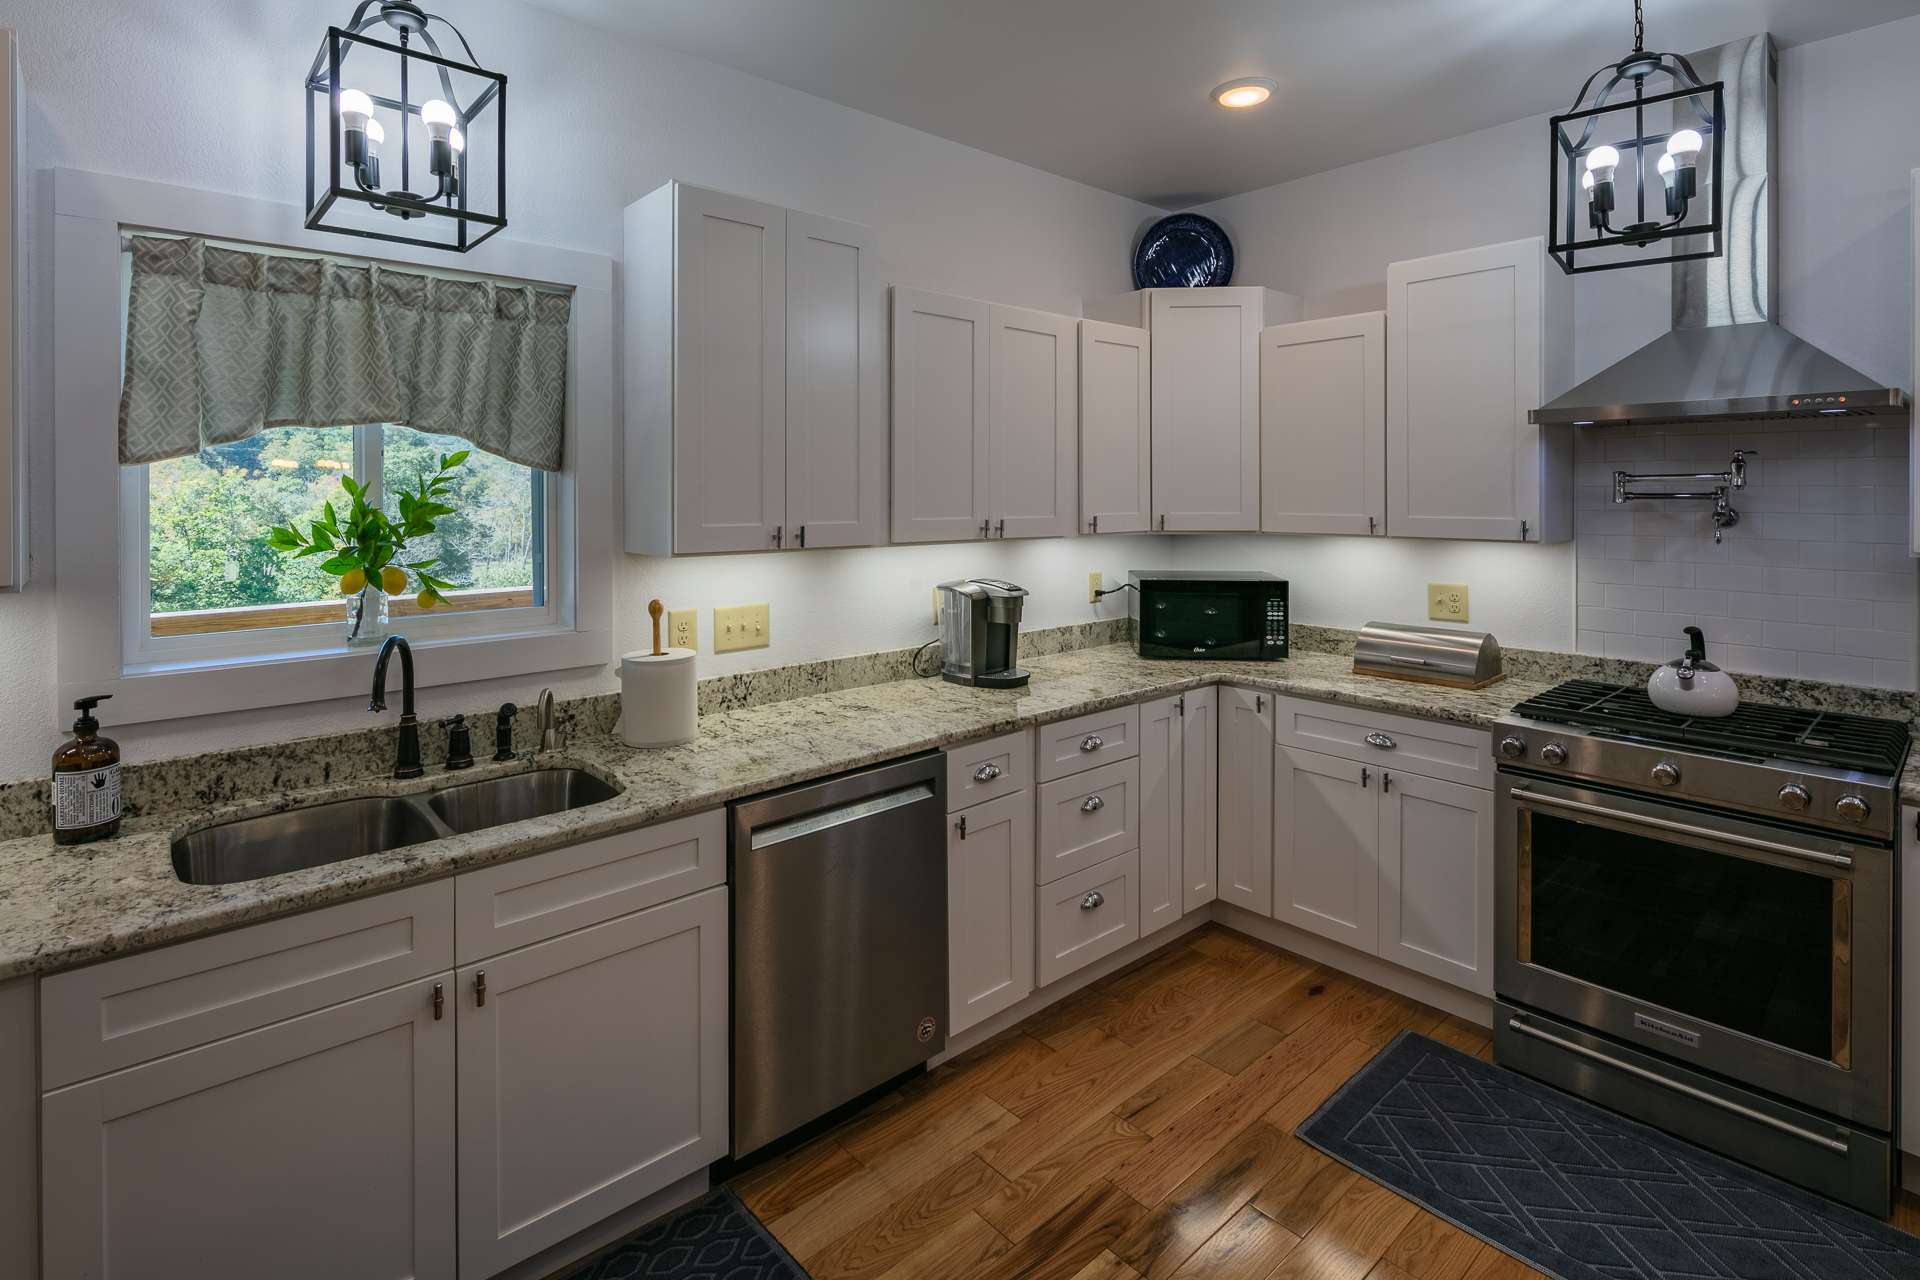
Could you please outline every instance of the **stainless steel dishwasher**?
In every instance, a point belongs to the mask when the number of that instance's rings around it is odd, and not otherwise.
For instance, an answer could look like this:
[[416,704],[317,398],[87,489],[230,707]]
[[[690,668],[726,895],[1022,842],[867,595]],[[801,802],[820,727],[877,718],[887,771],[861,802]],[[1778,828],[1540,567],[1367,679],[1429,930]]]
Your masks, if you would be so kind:
[[934,752],[743,800],[731,806],[732,956],[732,1157],[739,1159],[930,1058],[945,1046],[948,977],[944,756]]

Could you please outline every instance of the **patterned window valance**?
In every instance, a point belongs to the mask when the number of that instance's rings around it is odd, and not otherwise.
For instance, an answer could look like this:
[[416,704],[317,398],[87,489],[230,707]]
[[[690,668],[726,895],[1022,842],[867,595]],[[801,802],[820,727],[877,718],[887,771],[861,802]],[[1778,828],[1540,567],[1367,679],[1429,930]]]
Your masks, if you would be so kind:
[[269,427],[395,424],[462,437],[481,449],[537,469],[561,469],[571,294],[503,282],[444,277],[343,260],[257,252],[211,245],[201,239],[132,235],[132,276],[119,430],[121,462],[141,465],[241,439]]

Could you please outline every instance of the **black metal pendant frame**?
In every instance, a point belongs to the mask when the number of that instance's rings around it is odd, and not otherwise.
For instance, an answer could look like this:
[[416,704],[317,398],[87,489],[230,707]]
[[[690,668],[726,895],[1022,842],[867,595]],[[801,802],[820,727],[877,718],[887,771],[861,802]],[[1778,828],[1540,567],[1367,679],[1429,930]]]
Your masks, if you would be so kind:
[[[307,153],[305,225],[308,229],[467,253],[506,227],[506,75],[479,67],[464,36],[450,22],[402,0],[362,0],[347,28],[329,27],[306,81]],[[455,109],[459,128],[471,135],[471,123],[491,109],[495,133],[494,214],[469,207],[470,175],[466,151],[454,152],[452,173],[441,178],[436,193],[423,197],[408,190],[412,164],[409,122],[421,116],[421,104],[412,102],[408,91],[415,64],[438,78],[444,99]],[[401,113],[399,186],[392,190],[377,190],[365,168],[346,163],[342,148],[341,69],[350,53],[360,46],[399,57],[400,99],[367,93],[374,105]],[[407,225],[420,218],[446,218],[456,225],[455,237],[450,241],[326,221],[342,200],[385,212]],[[459,39],[467,61],[446,57],[427,29],[429,22],[444,23]],[[328,180],[323,187],[315,176],[318,145],[315,134],[323,112],[328,134],[326,161]],[[450,70],[486,82],[464,106],[456,99]],[[384,23],[398,30],[398,44],[368,35],[367,29]],[[415,38],[427,49],[411,47]]]
[[[1718,257],[1725,252],[1723,160],[1725,129],[1724,82],[1703,83],[1685,56],[1636,50],[1625,59],[1597,70],[1583,86],[1570,111],[1550,118],[1549,187],[1549,253],[1567,274],[1576,274]],[[1705,222],[1686,222],[1692,207],[1684,203],[1676,214],[1667,213],[1665,189],[1657,190],[1664,221],[1648,217],[1647,152],[1660,153],[1674,131],[1648,131],[1647,110],[1669,103],[1690,105],[1699,119],[1699,130],[1711,151],[1710,214]],[[1630,196],[1635,222],[1616,229],[1604,213],[1584,219],[1592,235],[1580,238],[1580,216],[1588,204],[1579,198],[1585,156],[1603,118],[1631,112],[1631,133],[1612,144],[1621,153],[1620,170],[1631,169],[1634,179]],[[1580,264],[1579,254],[1628,247],[1645,250],[1666,241],[1677,242],[1673,251],[1658,257],[1614,257]],[[1678,88],[1659,94],[1646,93],[1647,77],[1664,73]],[[1631,80],[1633,97],[1609,103],[1613,90]],[[1609,75],[1590,108],[1581,108],[1601,76]]]

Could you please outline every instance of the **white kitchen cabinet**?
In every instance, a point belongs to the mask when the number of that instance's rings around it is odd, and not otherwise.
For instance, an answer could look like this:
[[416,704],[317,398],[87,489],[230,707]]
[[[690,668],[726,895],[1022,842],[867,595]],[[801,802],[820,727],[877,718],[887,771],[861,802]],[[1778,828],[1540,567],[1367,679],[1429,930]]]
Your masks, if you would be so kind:
[[1126,759],[1041,785],[1037,792],[1036,883],[1047,883],[1140,847],[1140,769],[1138,759]]
[[1025,790],[967,808],[949,819],[947,855],[948,883],[950,1004],[948,1034],[950,1038],[1019,1003],[1033,991],[1035,982],[1034,889],[1035,873],[1034,796]]
[[987,530],[987,426],[989,407],[989,305],[983,302],[897,286],[892,289],[892,540],[897,543],[970,540],[985,537]]
[[1185,728],[1183,736],[1185,791],[1183,803],[1183,838],[1182,857],[1184,868],[1183,907],[1188,913],[1218,898],[1218,833],[1219,687],[1209,686],[1181,695]]
[[1380,826],[1377,800],[1381,771],[1372,766],[1283,746],[1275,752],[1273,767],[1273,918],[1372,954],[1379,949],[1379,856]]
[[1087,533],[1146,532],[1151,525],[1151,337],[1146,328],[1083,319],[1079,327],[1080,387],[1080,530]]
[[1572,315],[1569,277],[1549,264],[1542,239],[1532,238],[1388,265],[1387,349],[1387,449],[1388,527],[1393,536],[1555,542],[1571,538],[1572,428],[1531,426],[1527,415],[1572,384]]
[[1135,942],[1141,936],[1137,895],[1138,851],[1130,851],[1036,889],[1037,982],[1043,988]]
[[48,1280],[259,1276],[265,1258],[276,1278],[450,1279],[455,1276],[455,1156],[454,1021],[449,973],[420,980],[54,1091],[42,1103],[44,1268]]
[[1141,791],[1139,895],[1141,907],[1140,936],[1144,937],[1214,900],[1217,872],[1216,687],[1210,686],[1142,704],[1139,766]]
[[627,344],[626,549],[654,555],[775,550],[794,547],[863,545],[879,540],[884,526],[886,463],[880,274],[869,231],[863,227],[674,182],[626,209],[624,282]]
[[1273,826],[1274,697],[1270,694],[1229,685],[1219,687],[1218,806],[1218,898],[1263,916],[1272,916]]
[[1494,810],[1492,792],[1393,769],[1380,774],[1378,954],[1385,960],[1489,997],[1493,994]]
[[460,1273],[471,1277],[492,1275],[721,1158],[728,1148],[728,890],[719,887],[482,961],[458,973]]
[[1386,316],[1383,311],[1269,326],[1260,333],[1261,530],[1270,533],[1387,535],[1385,391]]
[[1075,531],[1076,515],[1078,431],[1078,376],[1077,323],[1073,318],[995,304],[989,308],[989,393],[986,510],[994,539],[1067,536]]
[[17,590],[25,584],[27,574],[25,460],[26,419],[23,386],[25,351],[23,327],[25,304],[22,294],[22,244],[25,185],[25,104],[15,32],[0,28],[0,590]]

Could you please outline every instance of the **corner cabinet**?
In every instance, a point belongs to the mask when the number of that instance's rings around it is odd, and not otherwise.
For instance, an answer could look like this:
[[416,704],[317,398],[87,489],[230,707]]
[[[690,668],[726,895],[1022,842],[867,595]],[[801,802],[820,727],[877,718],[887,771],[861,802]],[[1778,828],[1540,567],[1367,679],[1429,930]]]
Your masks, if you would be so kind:
[[1148,329],[1084,319],[1079,326],[1080,400],[1080,531],[1091,534],[1145,532],[1151,525],[1151,338]]
[[1141,786],[1139,860],[1140,936],[1145,937],[1214,900],[1217,895],[1217,758],[1216,719],[1218,688],[1209,686],[1142,704],[1140,713],[1141,731],[1139,763]]
[[1371,312],[1267,327],[1260,335],[1261,530],[1268,533],[1383,535],[1387,534],[1385,401],[1386,313]]
[[1571,538],[1572,428],[1531,426],[1527,415],[1572,383],[1572,285],[1548,260],[1542,239],[1534,238],[1391,264],[1388,269],[1386,368],[1388,530],[1393,536],[1547,542]]
[[1273,695],[1233,686],[1219,686],[1217,898],[1266,917],[1272,914],[1274,789],[1272,773],[1275,747],[1275,701]]
[[627,344],[626,547],[632,553],[658,555],[868,545],[883,539],[886,472],[882,285],[869,229],[675,182],[650,194],[626,209],[624,281]]

